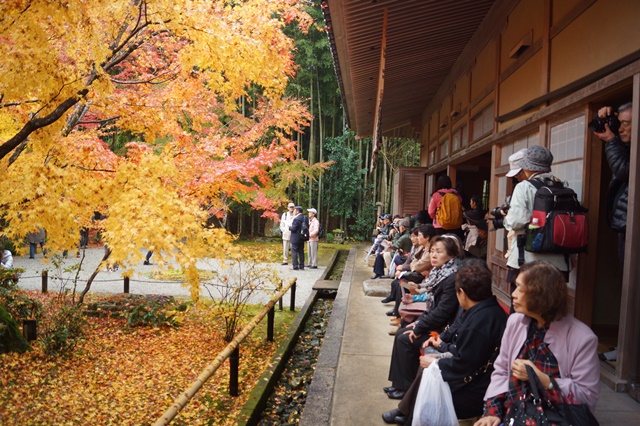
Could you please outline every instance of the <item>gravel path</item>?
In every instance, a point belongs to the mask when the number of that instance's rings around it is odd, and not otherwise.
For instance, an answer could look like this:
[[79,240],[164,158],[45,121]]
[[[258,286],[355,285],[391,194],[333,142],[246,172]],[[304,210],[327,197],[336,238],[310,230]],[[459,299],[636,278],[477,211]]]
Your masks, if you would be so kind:
[[[71,290],[73,286],[73,278],[76,274],[75,270],[69,271],[72,267],[79,264],[80,260],[72,253],[58,268],[48,259],[43,259],[41,253],[37,253],[35,260],[24,257],[14,256],[14,267],[26,269],[18,283],[20,288],[28,290],[41,290],[42,282],[42,270],[48,270],[48,291],[59,291],[64,288]],[[158,265],[145,265],[141,263],[134,268],[134,273],[130,280],[130,294],[157,294],[177,296],[190,296],[189,289],[179,282],[158,280],[150,278],[153,271],[158,270]],[[294,271],[290,269],[290,265],[286,266],[278,264],[264,264],[264,268],[271,268],[276,271],[284,283],[288,283],[292,277],[297,277],[296,294],[296,307],[302,307],[310,294],[313,285],[321,276],[324,271],[325,267],[320,265],[317,269],[310,269],[306,268],[302,271]],[[124,287],[121,267],[120,271],[110,272],[103,269],[96,277],[92,283],[91,292],[100,293],[122,293]],[[85,257],[80,272],[78,282],[78,292],[82,291],[88,278],[99,264],[104,254],[104,249],[100,247],[85,249]],[[216,259],[205,259],[197,263],[198,269],[216,271],[220,270],[220,265]],[[250,300],[251,303],[262,304],[266,303],[271,298],[265,293],[255,293]],[[290,305],[289,292],[284,297],[285,306]],[[201,295],[209,298],[209,293],[201,286]]]

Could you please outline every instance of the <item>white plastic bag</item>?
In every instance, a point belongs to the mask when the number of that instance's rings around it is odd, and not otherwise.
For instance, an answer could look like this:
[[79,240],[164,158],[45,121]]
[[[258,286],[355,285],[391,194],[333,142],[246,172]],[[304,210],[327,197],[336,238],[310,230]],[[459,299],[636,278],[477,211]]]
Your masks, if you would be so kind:
[[450,387],[443,379],[437,362],[432,362],[429,367],[424,370],[414,408],[412,426],[457,426],[459,425],[453,404]]

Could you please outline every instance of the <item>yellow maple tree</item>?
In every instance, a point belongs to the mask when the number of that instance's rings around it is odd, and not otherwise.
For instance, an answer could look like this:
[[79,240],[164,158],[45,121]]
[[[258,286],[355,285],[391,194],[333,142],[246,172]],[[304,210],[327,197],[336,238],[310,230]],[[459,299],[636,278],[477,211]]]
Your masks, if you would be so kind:
[[[291,136],[310,118],[299,101],[282,98],[288,78],[296,71],[291,54],[293,43],[283,32],[284,26],[295,22],[304,29],[311,23],[299,0],[141,0],[117,1],[93,0],[12,0],[0,2],[0,175],[0,213],[8,225],[2,232],[15,241],[40,227],[47,231],[47,247],[54,251],[74,250],[82,227],[90,225],[95,211],[107,216],[100,224],[109,262],[130,266],[142,261],[142,247],[156,251],[162,264],[170,257],[180,265],[196,293],[198,288],[197,259],[228,254],[231,237],[223,230],[205,226],[211,215],[225,215],[229,199],[241,200],[273,217],[285,194],[274,183],[270,168],[296,158],[296,146]],[[131,139],[117,154],[108,143],[110,136],[127,133]],[[249,113],[240,112],[237,101],[251,90],[255,102]]]

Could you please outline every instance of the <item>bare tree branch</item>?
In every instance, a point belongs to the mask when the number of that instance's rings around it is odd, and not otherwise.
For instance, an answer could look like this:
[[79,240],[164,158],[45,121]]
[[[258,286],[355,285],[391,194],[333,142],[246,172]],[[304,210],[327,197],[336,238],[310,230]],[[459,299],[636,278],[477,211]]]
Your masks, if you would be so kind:
[[33,118],[28,121],[17,134],[1,145],[0,146],[0,159],[2,159],[21,144],[30,134],[39,129],[47,126],[58,120],[63,114],[80,101],[80,99],[88,93],[88,89],[84,89],[78,93],[78,96],[71,97],[63,102],[49,114],[47,116],[40,118]]

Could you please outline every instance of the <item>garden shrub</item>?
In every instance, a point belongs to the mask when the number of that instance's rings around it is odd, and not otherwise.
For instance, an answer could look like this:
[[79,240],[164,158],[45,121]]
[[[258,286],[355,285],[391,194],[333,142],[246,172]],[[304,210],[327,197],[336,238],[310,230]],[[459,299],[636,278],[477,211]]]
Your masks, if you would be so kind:
[[70,353],[84,337],[84,328],[86,320],[80,307],[69,303],[62,303],[60,307],[54,313],[50,321],[50,325],[46,328],[43,334],[42,340],[44,347],[44,352],[48,355],[62,355]]
[[166,326],[177,326],[180,322],[179,312],[184,312],[186,309],[186,304],[180,305],[176,307],[171,306],[172,309],[168,309],[167,305],[154,301],[144,301],[136,306],[126,315],[127,325],[131,327],[142,326],[151,326],[155,327]]

